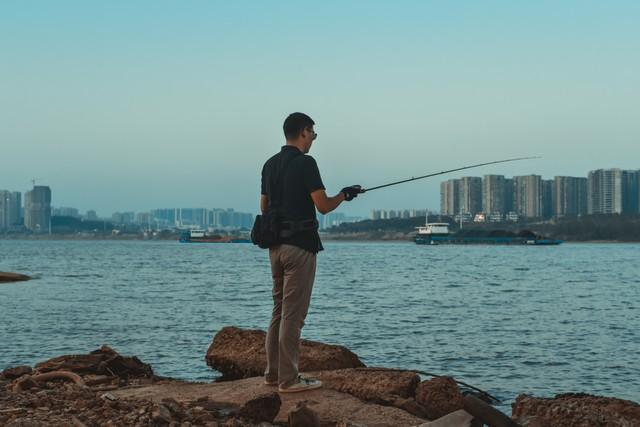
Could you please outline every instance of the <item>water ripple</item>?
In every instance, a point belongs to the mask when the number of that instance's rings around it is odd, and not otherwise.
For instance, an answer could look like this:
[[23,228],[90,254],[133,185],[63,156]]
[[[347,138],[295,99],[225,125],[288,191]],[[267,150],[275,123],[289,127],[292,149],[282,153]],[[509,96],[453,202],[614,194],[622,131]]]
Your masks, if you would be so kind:
[[[556,248],[442,246],[421,247],[408,243],[328,243],[318,258],[318,270],[312,303],[303,333],[306,338],[347,345],[369,364],[415,369],[457,376],[509,401],[522,391],[544,396],[573,391],[610,395],[640,401],[637,355],[640,351],[640,317],[637,312],[640,292],[637,256],[640,245],[566,244]],[[202,360],[214,334],[225,325],[265,329],[271,312],[271,282],[267,253],[249,245],[182,245],[171,242],[0,241],[0,270],[37,275],[40,280],[0,286],[0,367],[32,363],[64,353],[86,353],[105,343],[125,354],[134,354],[153,365],[158,374],[205,382],[217,376]]]

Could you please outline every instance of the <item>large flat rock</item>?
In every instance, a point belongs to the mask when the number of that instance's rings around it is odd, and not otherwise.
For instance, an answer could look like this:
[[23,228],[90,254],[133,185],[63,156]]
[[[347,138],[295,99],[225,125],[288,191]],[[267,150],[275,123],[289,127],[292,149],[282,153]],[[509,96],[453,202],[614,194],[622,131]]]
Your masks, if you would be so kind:
[[310,372],[308,376],[320,379],[327,388],[350,394],[364,400],[376,403],[387,402],[395,397],[408,398],[414,397],[416,388],[421,380],[416,373],[391,369],[377,368],[351,368],[330,371]]
[[631,401],[614,398],[595,396],[581,393],[560,394],[552,398],[538,398],[527,395],[519,395],[513,405],[513,418],[524,425],[528,424],[543,427],[630,427],[640,426],[640,404]]
[[[281,393],[282,405],[275,421],[280,422],[286,422],[288,414],[299,402],[306,402],[307,406],[318,414],[322,426],[334,426],[338,421],[346,420],[369,427],[411,427],[423,424],[428,420],[416,417],[400,409],[392,407],[365,402],[351,395],[326,388],[298,393]],[[193,401],[206,396],[209,400],[236,406],[241,406],[248,401],[257,397],[278,390],[274,387],[263,385],[263,377],[256,377],[239,380],[213,383],[190,383],[174,381],[161,382],[156,384],[142,387],[116,390],[112,392],[116,397],[135,399],[143,399],[160,402],[165,398],[172,398],[179,402]]]
[[[265,332],[260,330],[247,330],[235,327],[225,327],[217,333],[207,351],[206,358],[207,364],[222,373],[221,380],[230,380],[253,377],[263,375],[266,368]],[[350,368],[364,367],[358,356],[343,346],[326,344],[302,339],[300,345],[300,353],[299,368],[300,372],[320,371]]]
[[5,283],[23,281],[29,280],[32,278],[29,276],[25,275],[16,273],[6,272],[0,272],[0,283]]
[[80,375],[90,374],[107,375],[125,377],[153,377],[153,371],[151,366],[142,362],[136,356],[130,357],[122,356],[114,350],[104,344],[102,347],[88,354],[72,355],[67,355],[61,356],[36,364],[35,370],[41,373],[53,371],[70,371]]

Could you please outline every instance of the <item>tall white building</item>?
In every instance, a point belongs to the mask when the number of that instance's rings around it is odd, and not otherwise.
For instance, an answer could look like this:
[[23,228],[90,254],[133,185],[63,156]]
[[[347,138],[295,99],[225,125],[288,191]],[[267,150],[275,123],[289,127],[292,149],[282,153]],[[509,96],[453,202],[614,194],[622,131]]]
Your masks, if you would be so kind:
[[587,213],[587,178],[563,176],[555,176],[553,182],[552,196],[553,210],[553,215],[557,217],[574,216],[583,215]]
[[452,216],[460,213],[460,181],[457,179],[451,179],[447,181],[441,182],[441,188],[440,192],[441,198],[440,209],[441,215],[447,215]]
[[588,214],[621,214],[623,210],[622,195],[623,197],[622,178],[622,170],[616,168],[612,169],[602,169],[590,171],[588,175]]
[[464,177],[459,180],[460,184],[459,195],[460,199],[459,204],[459,209],[463,214],[467,214],[473,216],[477,213],[482,211],[482,179],[479,177]]
[[484,213],[493,215],[493,217],[502,216],[505,214],[505,177],[502,175],[484,175],[482,182],[482,209]]
[[527,218],[539,218],[543,216],[543,184],[541,176],[537,175],[528,175],[526,176],[517,176],[513,177],[514,183],[514,189],[515,195],[514,199],[515,211],[519,216]]

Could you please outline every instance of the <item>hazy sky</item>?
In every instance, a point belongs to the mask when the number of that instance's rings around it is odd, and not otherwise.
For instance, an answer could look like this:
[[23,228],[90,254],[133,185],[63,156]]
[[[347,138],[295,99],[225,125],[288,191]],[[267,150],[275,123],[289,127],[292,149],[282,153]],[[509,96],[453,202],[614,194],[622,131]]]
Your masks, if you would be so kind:
[[[513,156],[540,155],[542,160],[489,167],[445,178],[493,173],[585,176],[589,170],[604,167],[640,169],[640,1],[397,1],[393,2],[139,1],[55,1],[1,0],[0,9],[0,189],[27,191],[32,177],[53,188],[53,205],[97,210],[103,216],[117,210],[141,211],[159,207],[228,207],[257,212],[261,164],[283,144],[282,121],[290,111],[304,111],[314,118],[319,136],[312,149],[329,194],[349,184],[370,186],[435,171]],[[439,178],[372,192],[338,209],[348,214],[367,215],[371,208],[439,208]]]

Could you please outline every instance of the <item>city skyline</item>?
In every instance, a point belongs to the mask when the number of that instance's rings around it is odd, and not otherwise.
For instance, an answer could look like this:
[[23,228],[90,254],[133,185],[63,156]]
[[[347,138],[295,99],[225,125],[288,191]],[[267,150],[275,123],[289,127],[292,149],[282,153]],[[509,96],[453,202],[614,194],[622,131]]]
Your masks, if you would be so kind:
[[591,170],[586,177],[556,176],[552,179],[544,179],[539,175],[522,175],[509,178],[502,175],[485,175],[481,177],[467,177],[442,181],[440,185],[440,214],[445,215],[463,217],[467,220],[489,221],[514,220],[521,218],[532,218],[545,219],[596,214],[640,214],[640,169],[625,170],[617,168]]
[[[0,3],[0,47],[4,53],[0,75],[0,136],[3,186],[22,190],[33,177],[56,190],[56,204],[100,211],[133,209],[137,211],[172,200],[178,206],[196,206],[207,200],[220,200],[245,212],[258,210],[261,165],[283,145],[282,122],[289,113],[302,110],[314,118],[319,136],[311,150],[330,196],[346,185],[359,184],[368,187],[444,169],[504,158],[537,155],[543,158],[524,164],[482,169],[482,174],[576,175],[600,167],[630,169],[640,154],[640,122],[640,25],[640,3],[631,1],[593,2],[462,2],[454,4],[427,2],[324,2],[298,7],[290,3],[252,3],[252,8],[231,2],[196,2],[186,5],[168,2],[89,3],[71,0]],[[438,207],[439,181],[427,180],[363,195],[343,208],[350,214],[366,215],[372,209],[423,204],[425,209]]]
[[[518,186],[524,189],[527,185],[523,183],[528,179],[540,180],[540,183],[534,182],[528,185],[541,185],[540,198],[544,192],[546,199],[545,204],[557,206],[566,205],[560,210],[568,209],[568,215],[572,215],[572,207],[566,207],[570,203],[587,204],[587,199],[569,202],[569,198],[581,197],[574,195],[565,195],[565,193],[575,191],[576,185],[584,185],[586,190],[587,177],[601,171],[617,171],[619,181],[628,172],[638,172],[640,168],[623,169],[619,168],[600,168],[586,172],[586,176],[580,177],[564,175],[557,175],[550,179],[546,179],[541,175],[536,174],[522,175],[515,175],[511,178],[507,178],[502,174],[494,174],[484,175],[485,179],[474,176],[466,176],[440,181],[438,185],[440,201],[437,207],[411,208],[412,210],[437,211],[443,212],[443,205],[449,206],[445,211],[453,209],[458,213],[462,207],[463,212],[483,212],[504,211],[504,205],[514,206],[514,211],[528,212],[524,216],[535,217],[534,211],[544,216],[550,216],[550,211],[542,212],[542,201],[518,200],[516,195],[524,193],[516,191]],[[217,207],[205,208],[203,203],[196,205],[200,207],[165,207],[169,204],[164,203],[165,208],[149,208],[137,209],[129,208],[113,210],[105,215],[98,214],[96,209],[90,208],[84,209],[69,205],[60,204],[52,200],[50,205],[53,211],[67,210],[79,212],[84,211],[88,216],[103,219],[107,219],[121,213],[147,214],[155,210],[170,209],[188,209],[233,210],[242,211],[237,208],[221,208]],[[376,206],[363,214],[353,214],[346,208],[350,205],[342,205],[339,213],[347,217],[359,218],[370,217],[373,210],[390,210],[399,209],[397,205],[389,207]],[[19,201],[21,192],[0,188],[0,196],[6,194],[5,198],[12,194],[17,196]],[[0,229],[8,220],[1,217],[8,218],[9,213],[3,210],[0,203]],[[577,183],[553,182],[559,178],[573,180],[584,180],[583,184]],[[490,197],[491,190],[496,184],[500,189],[497,197]],[[618,206],[616,212],[621,212],[623,208],[620,193],[617,197]],[[456,187],[446,187],[446,192],[443,187],[450,182]],[[637,204],[640,199],[640,193],[634,202],[626,202]],[[633,175],[630,179],[638,179],[639,175]],[[256,214],[257,210],[243,213]],[[583,211],[592,211],[592,208],[584,208]],[[563,196],[565,200],[555,200]],[[542,185],[548,186],[542,191]],[[487,211],[484,206],[490,206]],[[494,180],[500,181],[494,184]],[[603,213],[609,213],[603,209]],[[625,210],[629,211],[628,205]],[[588,192],[593,193],[594,189]]]

